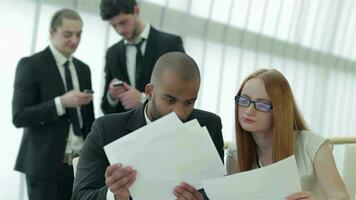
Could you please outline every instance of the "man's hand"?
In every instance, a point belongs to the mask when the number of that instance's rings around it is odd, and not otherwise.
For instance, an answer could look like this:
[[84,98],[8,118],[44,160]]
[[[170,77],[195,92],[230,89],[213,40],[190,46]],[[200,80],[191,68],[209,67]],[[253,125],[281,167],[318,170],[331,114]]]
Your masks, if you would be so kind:
[[298,192],[291,195],[285,198],[287,200],[312,200],[314,199],[311,193],[306,191],[302,191],[304,192]]
[[183,183],[181,184],[175,188],[173,192],[176,197],[177,197],[177,200],[204,200],[203,196],[193,187],[186,183]]
[[87,93],[83,93],[78,91],[73,90],[66,92],[64,95],[60,96],[60,100],[64,108],[74,108],[83,105],[85,105],[92,101],[93,97],[93,94]]
[[105,181],[106,186],[110,189],[110,191],[114,193],[115,197],[116,200],[127,200],[129,199],[131,195],[128,189],[133,184],[136,179],[137,172],[130,167],[129,166],[125,167],[122,166],[122,164],[115,164],[107,167],[105,174],[106,182]]
[[109,85],[109,91],[108,91],[110,95],[110,98],[115,101],[118,100],[119,100],[119,95],[127,90],[123,87],[125,86],[115,86],[113,85],[119,81],[119,80],[115,78],[115,79],[112,80]]
[[126,83],[124,83],[124,87],[126,90],[126,91],[122,93],[118,96],[120,100],[122,105],[123,105],[125,109],[129,109],[133,108],[137,106],[142,102],[140,102],[141,96],[141,92],[137,90],[137,89],[131,86]]

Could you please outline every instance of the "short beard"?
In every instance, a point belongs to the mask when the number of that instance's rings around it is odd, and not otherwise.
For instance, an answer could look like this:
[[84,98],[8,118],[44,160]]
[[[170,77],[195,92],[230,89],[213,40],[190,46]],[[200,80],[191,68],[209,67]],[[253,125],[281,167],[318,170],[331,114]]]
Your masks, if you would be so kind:
[[[134,23],[134,28],[132,32],[130,40],[134,40],[137,39],[137,38],[140,34],[140,24],[138,20],[134,22],[135,24]],[[138,40],[137,42],[139,42]]]
[[159,110],[155,100],[155,98],[153,95],[151,103],[151,108],[149,113],[148,111],[148,114],[151,119],[150,119],[152,122],[161,118],[162,116],[162,115]]

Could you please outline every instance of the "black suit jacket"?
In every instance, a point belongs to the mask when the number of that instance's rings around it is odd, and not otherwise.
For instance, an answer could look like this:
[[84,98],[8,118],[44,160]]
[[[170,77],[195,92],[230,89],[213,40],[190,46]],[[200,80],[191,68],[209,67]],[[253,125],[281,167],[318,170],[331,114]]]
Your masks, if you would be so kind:
[[[110,165],[103,148],[106,145],[117,139],[122,137],[146,125],[144,114],[144,105],[142,105],[137,108],[127,112],[123,113],[109,115],[99,118],[94,122],[91,133],[88,136],[82,150],[77,168],[73,191],[72,200],[105,200],[108,188],[105,185],[105,174],[106,168]],[[201,126],[206,126],[218,152],[222,160],[224,156],[221,119],[216,115],[205,111],[194,109],[188,119],[188,121],[192,119],[197,119]]]
[[[22,141],[16,162],[15,169],[29,175],[40,177],[49,177],[57,173],[62,164],[69,130],[69,115],[57,116],[57,112],[55,106],[54,98],[65,93],[65,88],[53,55],[48,46],[45,50],[31,56],[23,58],[19,61],[16,72],[12,105],[13,113],[13,122],[15,126],[24,128]],[[91,76],[89,67],[77,59],[73,58],[73,62],[75,66],[81,91],[92,88],[91,83]],[[83,132],[85,138],[90,130],[94,117],[93,104],[92,102],[80,108],[83,120]]]
[[[163,32],[157,30],[151,26],[146,46],[145,54],[144,54],[142,70],[136,89],[142,92],[144,92],[145,85],[150,82],[150,79],[152,72],[154,66],[159,57],[167,52],[178,51],[184,52],[184,50],[181,37],[171,34]],[[119,103],[114,107],[110,105],[107,99],[107,95],[108,87],[112,79],[116,78],[131,84],[127,73],[126,56],[124,40],[122,40],[110,47],[107,51],[106,57],[105,74],[105,79],[104,94],[102,98],[101,107],[104,114],[116,113],[125,111],[124,107]]]

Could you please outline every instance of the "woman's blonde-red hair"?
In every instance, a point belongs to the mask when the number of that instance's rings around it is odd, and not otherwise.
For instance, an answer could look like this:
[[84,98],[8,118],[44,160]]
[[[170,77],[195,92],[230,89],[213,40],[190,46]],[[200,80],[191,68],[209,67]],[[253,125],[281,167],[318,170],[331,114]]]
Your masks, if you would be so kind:
[[[240,95],[243,88],[247,81],[253,78],[260,78],[264,83],[265,89],[273,106],[272,114],[273,118],[272,122],[273,142],[273,163],[293,155],[293,130],[306,130],[307,127],[300,113],[299,112],[294,99],[291,88],[286,78],[278,71],[274,69],[262,69],[256,71],[248,76],[241,85],[237,95]],[[238,167],[239,171],[247,171],[252,169],[253,165],[256,161],[256,155],[257,147],[250,133],[242,129],[238,119],[239,119],[238,112],[239,106],[235,103],[235,114],[236,136],[236,140],[238,155]]]

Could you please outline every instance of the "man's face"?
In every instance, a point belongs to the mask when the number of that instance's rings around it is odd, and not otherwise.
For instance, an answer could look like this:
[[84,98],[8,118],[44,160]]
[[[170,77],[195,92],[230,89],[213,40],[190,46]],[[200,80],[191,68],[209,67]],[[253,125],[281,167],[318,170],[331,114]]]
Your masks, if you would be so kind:
[[158,86],[150,84],[146,85],[146,93],[149,99],[147,111],[148,115],[152,121],[156,120],[174,111],[182,121],[186,121],[188,117],[191,113],[193,111],[199,88],[199,82],[195,80],[189,81],[182,80],[173,73],[167,70],[163,75]]
[[51,41],[55,48],[64,55],[64,56],[69,57],[74,53],[78,46],[80,42],[82,30],[82,24],[80,20],[74,20],[62,18],[62,26],[57,28],[56,30],[51,29],[50,32]]
[[127,40],[131,42],[134,41],[139,34],[139,22],[138,7],[135,7],[134,12],[133,14],[129,14],[121,13],[117,15],[110,19],[110,24],[113,26],[117,33]]

